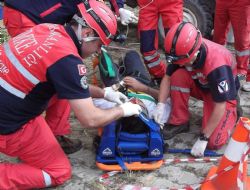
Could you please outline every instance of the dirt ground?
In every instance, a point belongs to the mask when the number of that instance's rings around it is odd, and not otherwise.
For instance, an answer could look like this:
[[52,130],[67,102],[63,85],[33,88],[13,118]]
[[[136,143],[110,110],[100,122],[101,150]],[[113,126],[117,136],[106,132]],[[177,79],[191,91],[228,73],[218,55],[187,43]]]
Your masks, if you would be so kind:
[[[71,162],[73,170],[72,179],[61,186],[53,188],[48,188],[48,190],[56,189],[61,190],[116,190],[121,189],[124,185],[131,184],[143,187],[153,187],[165,189],[172,188],[182,188],[187,185],[198,184],[205,178],[211,166],[217,165],[217,162],[201,163],[193,163],[163,164],[161,168],[154,171],[132,171],[119,173],[101,182],[99,181],[99,177],[106,172],[104,172],[97,168],[95,162],[95,151],[92,144],[93,138],[97,133],[97,130],[93,129],[83,129],[72,113],[71,119],[72,129],[71,137],[79,139],[82,141],[83,147],[81,150],[68,156]],[[191,125],[191,129],[189,133],[177,135],[174,139],[167,141],[171,148],[191,148],[199,133],[199,129],[201,125],[202,111],[202,102],[194,99],[190,99]],[[136,30],[130,28],[128,38],[127,44],[122,46],[124,49],[125,47],[139,50],[139,44],[136,35]],[[241,104],[244,111],[244,116],[250,117],[250,98],[249,93],[240,92],[241,98]],[[115,61],[127,51],[125,50],[109,49]],[[165,154],[163,159],[176,158],[186,158],[190,155],[178,154]],[[16,158],[7,157],[0,153],[0,161],[3,160],[17,162]],[[224,148],[218,152],[223,153]],[[112,44],[113,46],[117,46],[119,44]],[[87,63],[90,64],[90,58]]]

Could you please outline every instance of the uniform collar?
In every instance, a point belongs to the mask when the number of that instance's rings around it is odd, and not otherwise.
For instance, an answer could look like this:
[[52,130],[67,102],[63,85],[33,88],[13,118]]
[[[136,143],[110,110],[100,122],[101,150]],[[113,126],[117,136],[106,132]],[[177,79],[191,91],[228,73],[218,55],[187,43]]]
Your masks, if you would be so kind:
[[70,25],[66,25],[65,28],[66,31],[73,41],[76,47],[77,47],[78,53],[81,57],[82,56],[81,49],[81,44],[80,44],[75,32],[74,31]]
[[197,57],[197,58],[193,64],[192,68],[193,67],[195,69],[199,69],[203,67],[206,59],[207,51],[206,47],[204,43],[202,43],[200,48],[199,51],[200,51]]

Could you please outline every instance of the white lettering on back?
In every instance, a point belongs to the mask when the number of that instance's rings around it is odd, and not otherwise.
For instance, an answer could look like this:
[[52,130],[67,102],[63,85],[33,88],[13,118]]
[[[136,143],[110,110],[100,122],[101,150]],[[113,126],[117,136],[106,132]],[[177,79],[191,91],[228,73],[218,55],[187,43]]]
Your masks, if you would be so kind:
[[46,38],[44,42],[35,49],[29,54],[25,57],[23,59],[28,66],[29,67],[30,67],[35,64],[38,64],[38,59],[41,59],[44,55],[49,53],[55,43],[56,42],[57,42],[62,35],[58,32],[55,31],[56,27],[57,29],[58,27],[59,26],[55,25],[48,24],[48,25],[50,32],[49,36]]
[[13,38],[13,43],[16,50],[19,55],[23,53],[25,50],[26,49],[37,44],[38,43],[35,38],[34,35],[33,33],[32,35],[32,29],[31,29]]

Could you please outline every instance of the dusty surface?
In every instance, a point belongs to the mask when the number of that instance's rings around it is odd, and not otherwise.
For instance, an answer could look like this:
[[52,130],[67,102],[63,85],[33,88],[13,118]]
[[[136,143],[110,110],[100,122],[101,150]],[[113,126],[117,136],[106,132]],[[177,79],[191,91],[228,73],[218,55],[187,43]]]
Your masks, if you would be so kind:
[[[117,174],[101,183],[98,179],[101,175],[105,173],[98,169],[95,164],[95,151],[92,145],[93,137],[97,134],[97,130],[84,129],[79,124],[72,114],[71,120],[72,128],[72,132],[71,137],[81,139],[84,148],[76,153],[69,155],[73,170],[72,179],[67,182],[63,185],[58,187],[47,189],[74,190],[116,190],[121,189],[122,186],[126,184],[131,184],[150,187],[166,188],[181,188],[187,185],[200,183],[206,176],[210,167],[218,163],[194,163],[164,164],[160,169],[153,171],[126,172]],[[190,111],[192,115],[191,120],[191,129],[190,133],[177,135],[174,139],[167,141],[171,148],[191,148],[196,139],[201,125],[202,109],[202,102],[192,99],[190,102]],[[244,110],[244,116],[250,117],[250,98],[249,93],[240,92],[241,94],[241,104]],[[128,43],[126,47],[138,49],[139,47],[138,42],[135,37],[136,35],[136,31],[130,29]],[[189,155],[177,154],[165,154],[164,159],[173,158],[187,158]],[[115,60],[120,56],[125,54],[125,50],[111,50]],[[0,160],[17,161],[17,158],[10,158],[0,154]],[[111,45],[117,45],[116,43]]]

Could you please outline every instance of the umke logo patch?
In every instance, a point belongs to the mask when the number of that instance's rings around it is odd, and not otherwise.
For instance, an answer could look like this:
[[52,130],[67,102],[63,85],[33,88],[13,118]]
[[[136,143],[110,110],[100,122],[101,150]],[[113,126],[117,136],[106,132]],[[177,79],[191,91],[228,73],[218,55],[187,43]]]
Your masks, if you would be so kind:
[[220,94],[228,92],[229,88],[228,84],[226,80],[222,81],[218,84],[218,89],[219,93],[222,93]]

